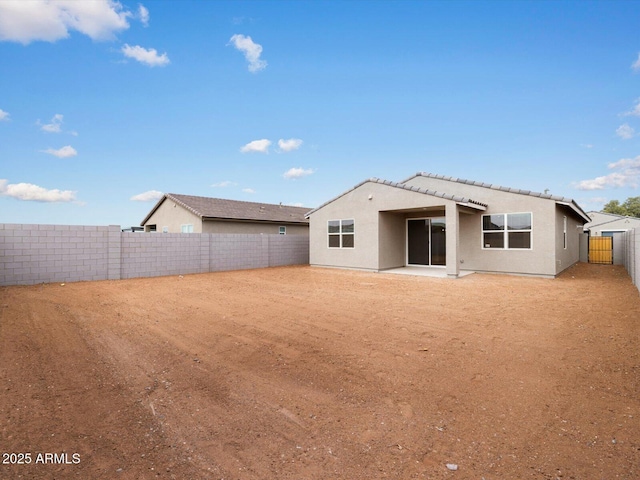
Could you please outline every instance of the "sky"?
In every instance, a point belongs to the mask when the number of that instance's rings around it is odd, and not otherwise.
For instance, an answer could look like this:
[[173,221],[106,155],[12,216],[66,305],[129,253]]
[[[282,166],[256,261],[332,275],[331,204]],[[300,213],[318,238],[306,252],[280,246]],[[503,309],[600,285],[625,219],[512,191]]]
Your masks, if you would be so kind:
[[573,198],[584,210],[600,210],[608,200],[640,196],[640,0],[578,1],[408,1],[303,1],[226,1],[0,0],[0,223],[30,223],[138,226],[164,192],[315,207],[372,177],[399,182],[421,171]]

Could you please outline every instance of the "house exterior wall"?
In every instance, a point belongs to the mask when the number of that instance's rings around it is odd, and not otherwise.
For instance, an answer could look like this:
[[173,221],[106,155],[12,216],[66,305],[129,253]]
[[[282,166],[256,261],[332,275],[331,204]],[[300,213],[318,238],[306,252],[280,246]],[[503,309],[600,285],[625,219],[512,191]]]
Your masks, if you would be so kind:
[[[580,260],[579,258],[580,252],[580,235],[582,231],[581,224],[568,210],[557,206],[556,211],[555,234],[556,244],[556,275]],[[565,249],[564,242],[564,225],[565,217],[567,222],[567,244]]]
[[222,233],[245,234],[279,234],[279,226],[286,226],[286,235],[308,235],[309,231],[309,224],[296,224],[255,222],[233,221],[209,220],[205,220],[202,224],[203,233]]
[[146,232],[149,225],[156,225],[157,232],[163,232],[163,228],[167,227],[167,233],[181,233],[181,225],[193,225],[193,233],[202,233],[202,222],[200,217],[185,209],[185,208],[169,199],[165,199],[147,221],[144,225]]
[[[556,261],[557,229],[556,205],[555,201],[522,194],[517,194],[489,188],[454,182],[423,176],[417,176],[404,184],[458,195],[488,204],[487,210],[477,215],[460,215],[460,268],[464,270],[554,276],[557,272]],[[532,212],[532,248],[507,250],[497,249],[483,249],[482,244],[482,214],[521,213]],[[576,239],[575,250],[576,259],[579,252]]]
[[[550,276],[554,276],[579,260],[579,229],[583,222],[570,208],[557,204],[556,200],[428,177],[418,176],[403,184],[468,198],[488,205],[485,212],[460,207],[453,201],[376,182],[367,182],[339,197],[312,213],[310,217],[310,264],[315,265],[381,270],[404,266],[406,262],[406,218],[446,216],[447,221],[447,275],[456,276],[459,270]],[[484,247],[482,216],[488,214],[505,214],[532,213],[531,249],[492,249]],[[355,247],[338,249],[328,247],[327,221],[355,219]],[[567,248],[564,247],[564,220],[567,216]]]
[[[433,216],[433,209],[443,212],[445,202],[456,204],[447,200],[376,183],[368,182],[349,192],[311,214],[310,219],[310,265],[366,269],[375,271],[404,265],[405,237],[405,215],[390,211],[396,210],[425,208],[421,216]],[[355,248],[328,248],[328,220],[355,219]]]
[[401,267],[405,265],[406,261],[406,215],[394,212],[381,212],[379,215],[379,243],[380,247],[378,260],[379,269],[382,270]]

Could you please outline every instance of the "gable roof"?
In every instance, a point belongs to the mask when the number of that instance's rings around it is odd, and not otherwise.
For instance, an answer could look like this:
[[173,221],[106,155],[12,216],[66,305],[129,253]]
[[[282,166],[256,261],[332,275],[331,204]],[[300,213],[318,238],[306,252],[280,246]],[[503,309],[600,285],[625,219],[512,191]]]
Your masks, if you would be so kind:
[[457,183],[481,187],[511,193],[531,196],[555,201],[557,204],[565,206],[571,209],[580,217],[588,223],[591,219],[584,211],[573,199],[555,195],[535,192],[496,185],[444,176],[423,172],[419,172],[399,183],[403,184],[414,178],[421,176]]
[[606,212],[597,212],[593,211],[588,214],[593,216],[592,221],[585,225],[585,228],[588,229],[595,227],[599,227],[604,225],[622,220],[626,220],[630,221],[634,223],[638,222],[640,225],[640,218],[629,216],[608,213]]
[[294,223],[309,224],[305,216],[310,208],[252,202],[206,197],[167,193],[157,203],[141,223],[143,226],[164,201],[168,199],[181,206],[201,218],[201,220],[214,219],[250,221],[284,223]]
[[310,211],[306,215],[307,219],[312,214],[318,210],[344,196],[367,183],[376,183],[386,185],[390,187],[397,188],[422,194],[437,197],[456,202],[457,204],[480,210],[485,210],[488,205],[465,197],[447,194],[443,192],[406,185],[401,183],[384,180],[373,177],[369,179],[365,180],[348,190]]

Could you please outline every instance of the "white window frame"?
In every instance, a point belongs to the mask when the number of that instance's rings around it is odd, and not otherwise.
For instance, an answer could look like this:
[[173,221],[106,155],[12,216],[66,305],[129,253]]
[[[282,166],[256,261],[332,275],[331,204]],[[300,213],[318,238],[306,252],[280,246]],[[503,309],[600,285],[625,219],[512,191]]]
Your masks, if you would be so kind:
[[286,226],[279,226],[279,234],[282,235],[286,235]]
[[[495,251],[495,250],[502,251],[506,250],[513,251],[528,251],[533,250],[533,232],[534,216],[532,212],[517,212],[501,213],[495,212],[497,213],[483,214],[480,219],[481,225],[481,246],[482,250]],[[508,224],[508,216],[513,215],[518,215],[521,214],[526,214],[530,215],[531,221],[531,229],[522,229],[510,230],[507,228]],[[529,233],[530,235],[529,247],[525,248],[509,247],[509,233]],[[496,216],[499,215],[504,215],[504,230],[484,230],[484,218],[488,216]],[[485,247],[485,233],[503,233],[504,236],[503,241],[503,248],[493,247]]]
[[[331,249],[351,249],[355,248],[355,219],[351,218],[347,219],[333,219],[327,221],[327,247]],[[339,232],[330,232],[330,222],[339,222]],[[344,246],[344,236],[349,236],[353,237],[353,246]],[[339,237],[339,246],[330,246],[330,237]],[[349,222],[353,227],[353,231],[344,231],[344,222]]]
[[181,233],[193,233],[193,224],[184,224],[182,225],[181,226]]

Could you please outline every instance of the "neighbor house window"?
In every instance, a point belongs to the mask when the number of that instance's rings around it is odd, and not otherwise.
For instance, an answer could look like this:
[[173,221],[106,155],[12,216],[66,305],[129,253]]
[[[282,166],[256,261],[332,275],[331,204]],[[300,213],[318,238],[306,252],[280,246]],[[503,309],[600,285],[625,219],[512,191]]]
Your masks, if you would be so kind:
[[185,225],[181,225],[181,233],[193,233],[193,225],[191,224],[187,224]]
[[286,235],[286,226],[280,226],[279,229],[279,234],[282,235]]
[[353,219],[349,219],[345,220],[332,220],[328,221],[328,244],[329,248],[354,248],[355,223]]
[[563,218],[563,248],[566,249],[567,247],[567,218],[565,215]]
[[532,217],[532,213],[511,213],[507,214],[500,214],[482,215],[483,248],[488,249],[531,249]]

